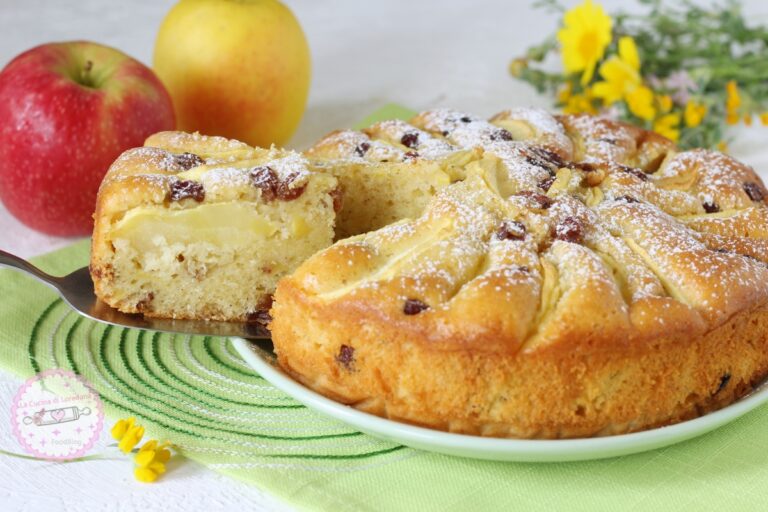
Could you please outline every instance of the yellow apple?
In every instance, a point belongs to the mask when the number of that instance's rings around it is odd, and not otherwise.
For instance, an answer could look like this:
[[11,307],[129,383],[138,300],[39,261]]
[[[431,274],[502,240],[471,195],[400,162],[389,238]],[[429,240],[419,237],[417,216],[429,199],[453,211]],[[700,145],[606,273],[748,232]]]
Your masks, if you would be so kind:
[[153,67],[172,97],[179,129],[235,138],[254,145],[284,144],[294,132],[306,107],[311,71],[310,54],[305,36],[297,20],[288,8],[276,0],[181,0],[171,10],[163,21],[156,41]]

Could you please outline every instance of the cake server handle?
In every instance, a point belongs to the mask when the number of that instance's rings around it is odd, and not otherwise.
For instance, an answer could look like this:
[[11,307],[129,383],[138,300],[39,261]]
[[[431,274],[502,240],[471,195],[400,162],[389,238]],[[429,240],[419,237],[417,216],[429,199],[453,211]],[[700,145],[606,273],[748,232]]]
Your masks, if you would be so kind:
[[60,278],[51,275],[41,270],[27,261],[19,257],[0,249],[0,266],[9,267],[23,272],[35,278],[39,281],[49,286],[60,293],[62,293],[60,286]]

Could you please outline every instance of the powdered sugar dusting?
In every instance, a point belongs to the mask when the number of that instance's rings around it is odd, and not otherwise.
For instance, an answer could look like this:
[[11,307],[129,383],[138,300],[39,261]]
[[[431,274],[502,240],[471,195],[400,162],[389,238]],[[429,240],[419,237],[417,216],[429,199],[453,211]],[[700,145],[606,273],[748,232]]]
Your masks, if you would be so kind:
[[672,182],[676,181],[690,184],[690,192],[696,195],[701,203],[716,205],[721,209],[744,208],[748,207],[753,203],[753,199],[745,192],[745,184],[755,184],[762,189],[762,183],[753,169],[721,153],[707,150],[694,150],[676,154],[663,165],[658,173],[660,179]]
[[349,130],[336,132],[326,137],[307,152],[310,156],[315,157],[362,162],[372,161],[381,162],[402,160],[405,151],[385,141],[372,139],[363,133]]
[[564,145],[570,145],[570,139],[568,139],[562,126],[547,110],[541,108],[521,107],[515,107],[504,112],[494,117],[494,119],[500,118],[522,120],[534,127],[539,134],[555,134],[562,137]]
[[[222,138],[208,137],[197,134],[184,134],[173,132],[163,132],[150,138],[150,142],[170,147],[174,144],[189,144],[172,151],[155,147],[143,147],[127,151],[112,166],[102,185],[115,184],[124,190],[127,198],[126,207],[152,204],[165,203],[170,186],[181,180],[201,183],[207,201],[230,200],[234,197],[243,197],[242,192],[258,188],[254,183],[251,175],[254,170],[264,167],[270,168],[277,182],[283,183],[286,190],[300,189],[306,185],[311,175],[306,157],[298,153],[272,148],[268,150],[250,148],[242,143]],[[215,153],[218,157],[203,159],[189,150],[197,150],[205,154]],[[193,203],[173,203],[174,208],[195,206]],[[223,152],[235,149],[238,153],[225,157]],[[193,147],[195,143],[208,144],[204,147]]]
[[578,138],[575,145],[580,145],[581,157],[585,162],[614,162],[627,163],[637,150],[636,141],[628,125],[608,121],[602,117],[581,115],[582,116],[568,116],[568,122],[572,133],[568,134]]
[[[557,265],[562,304],[598,285],[616,298],[616,307],[626,317],[632,303],[647,299],[672,297],[701,312],[715,323],[754,301],[768,298],[763,282],[768,278],[768,267],[748,257],[709,249],[702,236],[674,217],[705,215],[703,203],[721,203],[728,208],[754,208],[763,186],[752,170],[724,156],[705,151],[670,156],[656,173],[636,169],[642,131],[587,116],[566,116],[562,123],[541,109],[514,109],[501,113],[490,122],[456,110],[438,109],[418,114],[411,123],[387,120],[361,132],[341,132],[337,136],[339,157],[373,160],[377,144],[398,150],[397,157],[387,152],[387,159],[398,162],[411,149],[426,159],[440,159],[454,151],[476,148],[499,159],[507,173],[496,176],[469,175],[439,191],[422,218],[400,222],[348,242],[374,249],[380,269],[351,287],[352,291],[394,286],[400,300],[416,297],[434,301],[422,315],[452,307],[451,298],[473,282],[482,287],[491,286],[487,277],[494,271],[511,281],[532,283],[531,293],[541,293],[542,257]],[[511,133],[503,128],[505,121],[527,122],[535,136],[514,141]],[[502,222],[518,221],[525,229],[523,236],[500,239],[494,235]],[[582,156],[582,162],[563,161],[563,154],[570,154]],[[364,156],[352,154],[361,143],[368,144]],[[526,130],[514,124],[505,124],[525,136]],[[532,197],[547,194],[548,205]],[[719,224],[731,222],[729,216],[716,219]],[[499,247],[515,247],[514,252],[499,251]],[[554,156],[544,148],[563,150]]]

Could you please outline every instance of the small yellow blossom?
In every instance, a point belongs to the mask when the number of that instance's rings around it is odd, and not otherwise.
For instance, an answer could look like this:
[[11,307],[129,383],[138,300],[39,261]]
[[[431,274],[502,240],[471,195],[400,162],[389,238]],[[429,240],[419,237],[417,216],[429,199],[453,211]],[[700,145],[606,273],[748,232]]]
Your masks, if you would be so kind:
[[156,481],[158,477],[166,471],[165,463],[170,459],[171,453],[169,449],[169,443],[164,443],[160,444],[157,440],[150,440],[140,448],[134,459],[137,465],[134,471],[135,478],[140,481],[146,483],[151,483]]
[[135,457],[135,460],[138,465],[142,467],[148,467],[151,463],[156,462],[166,463],[170,459],[171,455],[169,448],[170,444],[166,442],[161,444],[156,440],[153,439],[145,443],[139,450]]
[[636,44],[633,38],[628,36],[624,36],[619,39],[618,44],[618,51],[620,58],[635,70],[639,71],[641,66],[638,52]]
[[751,126],[752,124],[752,114],[750,113],[745,113],[743,117],[743,121],[746,126]]
[[571,82],[566,82],[564,86],[557,92],[557,101],[561,104],[566,104],[571,97],[573,89]]
[[566,12],[563,21],[564,26],[557,32],[557,38],[560,43],[564,68],[569,73],[582,72],[581,83],[585,85],[591,81],[597,63],[603,58],[606,48],[610,43],[611,39],[612,21],[600,5],[593,4],[591,0],[585,0],[583,3]]
[[576,114],[585,113],[596,114],[597,110],[593,104],[593,97],[589,88],[584,89],[581,93],[573,93],[573,83],[568,82],[557,92],[557,98],[558,102],[562,107],[563,112],[567,114]]
[[563,112],[566,114],[577,114],[584,113],[594,115],[598,113],[591,100],[583,95],[574,95],[563,108]]
[[509,70],[510,74],[514,77],[521,77],[523,72],[527,67],[528,64],[526,59],[522,58],[517,58],[512,60],[509,66]]
[[730,125],[734,125],[738,123],[740,117],[738,110],[741,105],[741,99],[737,83],[731,79],[726,85],[726,123]]
[[727,152],[728,148],[728,144],[724,141],[723,142],[722,140],[717,143],[717,150],[723,153]]
[[621,37],[618,42],[618,56],[613,55],[600,66],[599,73],[603,80],[595,84],[593,88],[595,96],[603,99],[603,103],[607,106],[624,99],[631,113],[640,118],[649,121],[656,117],[656,109],[654,103],[654,95],[650,88],[642,84],[640,73],[640,61],[636,45],[632,37]]
[[594,105],[593,100],[593,95],[589,89],[585,89],[583,93],[578,94],[569,94],[568,98],[565,102],[562,109],[565,114],[576,114],[587,113],[592,115],[597,114],[597,110]]
[[114,439],[119,441],[125,434],[129,428],[133,427],[135,423],[135,417],[130,417],[130,418],[118,420],[113,426],[111,430],[111,435]]
[[662,113],[668,113],[672,109],[673,105],[673,101],[670,95],[661,95],[657,96],[657,102],[659,106],[659,111]]
[[134,475],[137,480],[143,483],[154,483],[162,472],[166,469],[163,467],[159,472],[149,468],[136,467],[134,471]]
[[685,125],[692,128],[700,125],[707,112],[707,106],[694,100],[690,100],[686,105],[684,112]]
[[653,124],[653,130],[662,135],[675,142],[679,141],[680,133],[679,126],[681,118],[681,114],[678,112],[671,113],[660,116]]
[[759,117],[762,125],[764,126],[768,126],[768,112],[762,112]]
[[728,110],[734,110],[738,109],[741,105],[741,98],[739,92],[737,83],[733,79],[726,84],[726,91],[727,95],[726,100],[726,106]]
[[[136,453],[134,460],[137,466],[134,471],[135,478],[142,482],[149,483],[153,482],[166,471],[165,463],[170,459],[171,455],[169,448],[170,444],[166,442],[161,444],[156,440],[148,440]],[[144,427],[136,425],[134,416],[117,421],[111,431],[112,437],[117,440],[119,449],[125,453],[129,453],[141,440],[144,434]]]
[[629,111],[636,116],[647,121],[652,120],[656,115],[656,110],[653,103],[654,97],[653,93],[647,86],[638,86],[626,94],[626,100]]
[[642,84],[642,80],[639,73],[640,64],[636,46],[632,37],[622,37],[618,44],[619,55],[610,56],[600,67],[599,73],[603,80],[596,83],[593,88],[595,97],[602,98],[606,106],[622,100],[626,95]]
[[120,420],[112,427],[111,434],[114,439],[118,441],[118,448],[124,453],[129,453],[141,440],[144,434],[144,427],[135,424],[135,420],[134,416],[129,418]]

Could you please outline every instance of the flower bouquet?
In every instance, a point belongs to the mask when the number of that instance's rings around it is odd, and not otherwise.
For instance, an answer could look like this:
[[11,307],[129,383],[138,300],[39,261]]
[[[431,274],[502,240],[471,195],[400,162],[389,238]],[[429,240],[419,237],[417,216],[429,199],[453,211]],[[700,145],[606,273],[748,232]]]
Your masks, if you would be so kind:
[[[513,60],[510,67],[512,75],[555,97],[557,106],[567,113],[600,113],[652,129],[676,142],[682,147],[715,147],[725,150],[725,126],[742,122],[749,126],[757,116],[764,125],[768,125],[768,28],[748,26],[736,1],[705,9],[686,1],[667,6],[659,0],[638,0],[647,11],[641,15],[619,12],[610,17],[600,5],[588,0],[567,11],[554,0],[543,0],[537,6],[562,13],[562,23],[558,31],[542,43],[528,49],[524,57]],[[563,71],[549,72],[536,65],[559,50]]]

